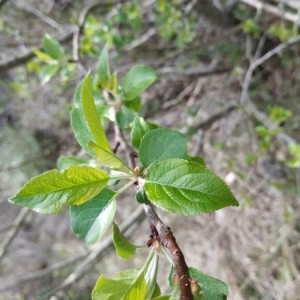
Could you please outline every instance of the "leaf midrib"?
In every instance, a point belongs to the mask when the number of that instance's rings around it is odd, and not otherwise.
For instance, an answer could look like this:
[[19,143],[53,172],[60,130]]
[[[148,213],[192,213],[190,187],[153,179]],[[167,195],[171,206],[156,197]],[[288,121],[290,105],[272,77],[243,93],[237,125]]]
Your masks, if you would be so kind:
[[174,186],[170,184],[162,184],[161,182],[151,181],[147,181],[146,179],[146,185],[147,183],[154,184],[155,184],[165,187],[177,188],[176,189],[192,191],[197,192],[202,194],[207,195],[218,197],[219,197],[218,195],[207,193],[197,190],[190,188],[186,188],[182,187]]
[[84,185],[94,184],[98,182],[98,183],[104,180],[103,178],[101,181],[97,180],[99,181],[87,182],[89,183],[78,184],[67,187],[60,188],[55,190],[43,193],[36,193],[32,195],[26,195],[20,198],[19,197],[17,198],[14,197],[15,199],[28,198],[36,196],[45,195],[46,195],[57,192],[67,189],[72,189]]

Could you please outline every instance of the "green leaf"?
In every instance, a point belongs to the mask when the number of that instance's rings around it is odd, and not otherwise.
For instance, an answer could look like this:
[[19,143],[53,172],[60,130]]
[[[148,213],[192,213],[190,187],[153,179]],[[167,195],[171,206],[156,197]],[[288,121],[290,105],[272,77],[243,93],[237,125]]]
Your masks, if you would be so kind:
[[204,273],[194,268],[189,268],[189,274],[191,278],[196,280],[200,285],[202,290],[203,296],[203,300],[223,300],[227,299],[228,293],[228,289],[227,284],[217,279],[207,275]]
[[46,65],[42,66],[39,74],[42,86],[43,85],[44,85],[50,81],[52,77],[56,74],[59,69],[59,65],[57,64],[48,64],[50,65]]
[[203,158],[199,156],[194,156],[196,157],[188,155],[187,155],[186,159],[185,157],[186,160],[195,162],[201,165],[205,166],[205,162]]
[[39,50],[40,49],[34,49],[33,51],[36,56],[43,62],[50,64],[51,63],[56,62],[58,62],[51,57],[51,56],[44,52]]
[[95,143],[108,152],[112,152],[110,147],[104,130],[100,121],[99,115],[98,115],[95,104],[92,89],[91,76],[89,72],[86,77],[83,79],[80,97],[82,110],[84,116],[89,129],[94,139]]
[[164,160],[172,158],[185,158],[187,154],[186,137],[182,134],[177,131],[172,130],[163,128],[159,128],[150,131],[142,138],[139,150],[140,160],[145,168],[155,162]]
[[89,142],[93,140],[93,137],[89,129],[82,110],[81,103],[81,95],[82,83],[80,83],[77,87],[75,92],[74,99],[74,106],[71,112],[71,125],[76,138],[81,147],[90,155],[93,156],[95,155],[94,151],[89,146]]
[[159,296],[151,299],[154,300],[169,300],[170,299],[170,295],[163,295]]
[[160,295],[160,289],[158,285],[156,280],[157,278],[157,274],[159,259],[159,255],[158,253],[154,253],[154,254],[150,260],[150,261],[145,274],[145,278],[147,289],[147,293],[145,298],[148,299],[152,298],[158,295]]
[[[161,291],[159,285],[156,283],[155,287],[151,296],[151,299],[157,299],[159,297],[170,297],[166,295],[164,296],[161,295]],[[170,298],[163,298],[161,299],[166,299],[166,300]]]
[[124,101],[124,105],[129,109],[134,112],[139,112],[141,108],[142,102],[141,104],[141,99],[139,96],[129,101]]
[[271,134],[270,130],[269,130],[265,127],[261,125],[260,125],[256,127],[255,126],[255,130],[259,136],[264,137],[269,137]]
[[292,143],[291,142],[288,146],[289,152],[291,156],[292,157],[287,160],[287,165],[291,168],[299,168],[300,166],[300,144]]
[[92,292],[92,300],[119,300],[123,299],[122,297],[129,287],[131,283],[128,283],[124,280],[115,280],[107,278],[102,275],[98,278],[98,279],[94,288]]
[[108,48],[108,44],[106,44],[101,52],[98,63],[96,68],[99,76],[99,82],[101,86],[105,88],[107,85],[107,84],[109,81],[111,74],[109,62]]
[[26,64],[26,69],[28,72],[29,73],[39,73],[40,71],[41,65],[39,61],[35,59],[33,59],[29,60]]
[[250,19],[250,18],[246,20],[241,24],[241,26],[244,31],[245,32],[251,34],[256,38],[259,37],[261,30],[258,24],[255,19]]
[[70,206],[70,211],[71,227],[74,233],[79,236],[79,238],[83,239],[89,244],[93,244],[100,240],[103,235],[106,231],[109,226],[112,222],[115,214],[116,208],[115,197],[116,193],[109,189],[105,188],[97,195],[87,202],[81,205],[75,206]]
[[121,129],[126,129],[130,128],[131,125],[136,115],[136,114],[131,111],[131,110],[124,106],[118,111],[117,110],[116,116],[116,120],[118,124]]
[[124,77],[122,82],[123,96],[125,100],[131,100],[137,97],[138,96],[146,89],[157,79],[157,75],[156,74],[151,68],[141,65],[136,65],[131,68]]
[[146,294],[146,285],[144,277],[144,273],[137,270],[127,270],[122,272],[121,272],[113,279],[109,279],[103,276],[100,276],[92,292],[92,300],[133,300],[144,299]]
[[59,212],[64,204],[75,205],[81,204],[89,200],[99,193],[106,185],[109,178],[105,171],[86,166],[73,166],[62,172],[55,170],[51,170],[33,178],[25,184],[15,196],[9,199],[12,203],[31,208],[32,209],[38,212],[48,214]]
[[108,152],[112,152],[109,145],[106,135],[101,123],[96,109],[92,92],[90,72],[77,87],[74,97],[74,107],[71,113],[71,122],[74,133],[77,140],[81,146],[86,152],[92,156],[95,156],[95,152],[89,145],[90,141],[94,142],[98,146],[102,148]]
[[43,40],[43,48],[45,52],[53,58],[53,59],[58,60],[63,56],[64,52],[63,48],[61,46],[57,40],[52,37],[48,34],[46,34]]
[[132,144],[135,148],[139,149],[141,141],[145,134],[154,129],[157,129],[159,126],[153,123],[148,122],[143,119],[142,117],[136,116],[133,122],[133,126],[131,132],[131,138]]
[[190,162],[182,159],[171,159],[159,162],[151,166],[146,175],[144,187],[149,200],[162,209],[168,211],[184,215],[195,215],[204,212],[214,211],[227,206],[238,206],[238,203],[230,190],[220,177],[215,174],[204,166],[194,162]]
[[147,288],[146,282],[144,276],[144,272],[140,272],[133,282],[125,295],[122,299],[125,300],[130,300],[145,299]]
[[117,74],[116,73],[112,74],[109,78],[108,82],[105,84],[107,85],[103,85],[103,89],[104,88],[108,90],[113,94],[117,94],[118,90],[118,81]]
[[116,250],[116,252],[121,258],[128,259],[135,255],[136,249],[137,247],[130,243],[122,233],[121,233],[117,224],[113,223],[113,242],[115,246]]
[[109,152],[92,142],[89,142],[88,145],[95,151],[96,155],[96,160],[100,165],[109,167],[110,168],[118,170],[128,174],[132,174],[135,172],[134,171],[130,169],[127,165],[112,152]]
[[57,162],[57,168],[61,171],[62,171],[74,165],[80,165],[87,164],[87,161],[84,159],[79,158],[74,156],[60,156]]

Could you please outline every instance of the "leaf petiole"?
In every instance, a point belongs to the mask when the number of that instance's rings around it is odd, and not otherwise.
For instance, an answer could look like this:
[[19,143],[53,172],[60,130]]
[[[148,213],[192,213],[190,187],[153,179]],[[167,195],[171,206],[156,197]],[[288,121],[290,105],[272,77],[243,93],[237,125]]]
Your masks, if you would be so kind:
[[[120,194],[126,190],[132,185],[133,185],[133,181],[131,181],[129,182],[118,190],[118,191],[115,193]],[[127,177],[130,178],[132,177]]]

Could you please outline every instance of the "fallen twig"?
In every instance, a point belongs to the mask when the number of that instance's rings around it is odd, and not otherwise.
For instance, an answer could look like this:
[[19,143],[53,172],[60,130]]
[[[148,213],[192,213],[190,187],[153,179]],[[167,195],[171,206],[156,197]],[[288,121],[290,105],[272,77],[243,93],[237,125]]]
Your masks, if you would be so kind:
[[[243,106],[246,112],[254,116],[258,120],[266,127],[270,129],[274,128],[274,124],[272,124],[266,114],[258,110],[256,106],[251,100],[249,96],[249,89],[253,74],[257,67],[261,65],[274,56],[281,53],[287,48],[299,42],[300,42],[300,35],[296,36],[296,37],[292,38],[285,42],[280,44],[259,58],[255,54],[254,60],[250,64],[245,76],[242,86],[242,91],[240,99],[240,102]],[[278,139],[287,144],[296,143],[295,139],[282,132],[277,135]],[[260,51],[256,51],[257,53]]]
[[19,213],[17,217],[15,219],[13,224],[8,232],[2,241],[2,242],[0,245],[0,260],[2,259],[7,251],[9,246],[20,228],[20,227],[28,214],[30,212],[29,209],[25,208],[22,208]]
[[14,4],[19,8],[20,8],[24,10],[28,13],[32,14],[36,16],[40,19],[45,23],[49,25],[59,31],[62,29],[63,25],[58,23],[54,20],[43,13],[34,6],[26,1],[23,0],[16,3]]
[[291,13],[272,5],[261,2],[263,1],[253,0],[242,0],[240,1],[248,5],[257,9],[258,10],[264,10],[269,13],[277,16],[288,21],[290,21],[298,25],[299,27],[300,21],[299,14],[295,14]]
[[199,123],[192,126],[188,128],[186,134],[189,135],[193,133],[198,130],[205,130],[209,128],[214,123],[220,119],[226,116],[233,111],[239,107],[237,104],[232,104],[224,109],[212,115],[203,121],[199,122]]
[[279,54],[280,53],[287,48],[299,42],[300,42],[300,35],[297,36],[292,38],[285,42],[280,44],[276,47],[265,54],[259,58],[253,58],[255,59],[251,62],[249,67],[246,73],[244,81],[242,87],[242,93],[240,99],[240,103],[243,104],[247,101],[249,88],[251,80],[253,76],[253,73],[256,68],[261,65],[275,55]]

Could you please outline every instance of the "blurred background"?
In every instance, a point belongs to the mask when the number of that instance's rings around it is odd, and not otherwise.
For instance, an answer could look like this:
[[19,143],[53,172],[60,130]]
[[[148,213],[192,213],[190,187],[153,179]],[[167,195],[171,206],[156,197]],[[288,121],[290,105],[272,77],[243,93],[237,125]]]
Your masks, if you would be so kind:
[[[63,155],[84,156],[71,131],[69,115],[76,86],[89,69],[93,70],[104,45],[109,42],[112,68],[122,75],[133,65],[139,63],[151,66],[159,75],[159,79],[142,97],[141,115],[163,126],[179,130],[189,137],[189,149],[192,153],[203,156],[207,165],[223,178],[231,188],[240,204],[239,208],[228,208],[212,213],[189,218],[158,212],[161,217],[172,229],[184,253],[188,264],[224,281],[229,285],[230,299],[283,299],[292,300],[300,299],[300,201],[300,38],[299,34],[300,14],[300,2],[296,0],[213,0],[191,1],[143,0],[138,1],[0,0],[0,249],[0,299],[38,299],[52,290],[51,299],[88,299],[97,277],[101,274],[111,276],[128,266],[141,266],[148,249],[142,249],[132,261],[120,260],[109,245],[109,234],[96,246],[88,247],[70,232],[68,210],[59,215],[44,216],[13,205],[7,201],[28,179],[42,172],[56,167],[57,159]],[[145,246],[149,233],[147,220],[137,216],[129,225],[130,241]],[[131,193],[119,201],[117,219],[119,224],[128,221],[137,205]],[[60,46],[61,53],[50,55],[45,43],[47,39]],[[163,267],[159,276],[161,282],[167,281],[167,269]],[[113,141],[109,125],[107,130]]]

